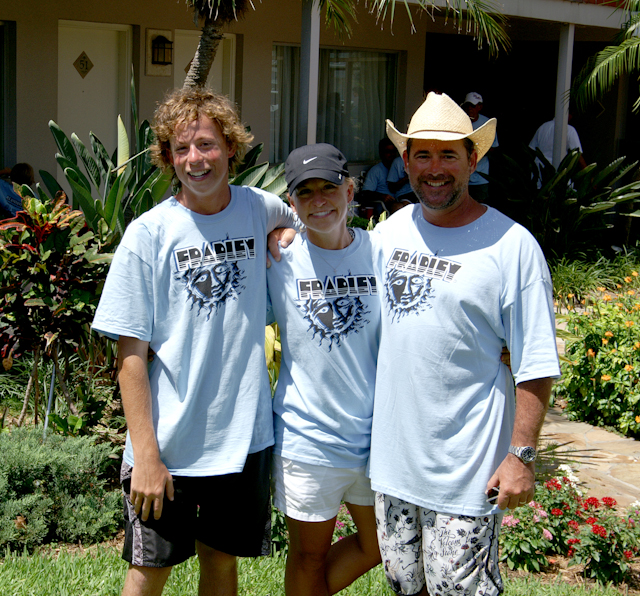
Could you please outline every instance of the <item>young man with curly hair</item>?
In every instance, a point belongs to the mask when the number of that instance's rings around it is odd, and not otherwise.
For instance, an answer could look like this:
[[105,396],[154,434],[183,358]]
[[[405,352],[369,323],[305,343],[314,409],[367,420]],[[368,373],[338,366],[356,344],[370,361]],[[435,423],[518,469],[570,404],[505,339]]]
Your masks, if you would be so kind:
[[[157,140],[152,148],[152,162],[173,175],[174,195],[130,224],[115,255],[92,328],[118,340],[121,390],[128,430],[122,469],[126,530],[123,556],[130,564],[123,592],[124,596],[160,594],[173,566],[198,553],[200,565],[200,595],[233,595],[237,593],[236,556],[257,556],[268,552],[270,525],[269,484],[270,448],[273,443],[271,396],[263,349],[266,306],[266,235],[276,227],[292,227],[294,215],[278,197],[256,189],[228,185],[228,175],[242,160],[251,138],[227,98],[203,89],[176,90],[157,108],[153,128]],[[148,349],[155,354],[147,371]]]

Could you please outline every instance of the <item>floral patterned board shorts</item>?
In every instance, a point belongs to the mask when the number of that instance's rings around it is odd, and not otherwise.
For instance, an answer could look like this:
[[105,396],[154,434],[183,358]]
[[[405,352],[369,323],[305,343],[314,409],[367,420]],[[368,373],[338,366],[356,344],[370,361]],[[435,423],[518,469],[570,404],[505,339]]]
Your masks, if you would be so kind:
[[439,513],[378,492],[375,503],[377,531],[383,565],[390,586],[398,594],[407,596],[418,594],[426,585],[430,596],[495,596],[503,592],[503,585],[498,566],[498,537],[502,514],[475,517]]

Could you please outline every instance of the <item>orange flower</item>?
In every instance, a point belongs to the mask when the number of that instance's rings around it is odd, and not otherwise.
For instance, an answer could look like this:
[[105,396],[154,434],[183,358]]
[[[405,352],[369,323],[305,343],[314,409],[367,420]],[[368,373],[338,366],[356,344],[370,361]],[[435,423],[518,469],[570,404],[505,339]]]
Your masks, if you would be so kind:
[[639,272],[633,271],[631,275],[635,277],[638,277],[639,274],[637,273]]
[[628,283],[630,283],[632,280],[632,278],[628,276],[624,278],[624,281]]
[[610,331],[606,331],[605,334],[606,337],[613,337],[614,334]]
[[607,345],[609,343],[607,339],[603,338],[602,339],[602,343],[603,345]]
[[619,308],[624,308],[624,305],[623,304],[618,302],[617,304],[616,302],[616,306]]
[[574,295],[573,293],[569,293],[567,296],[567,298],[571,299],[572,297],[573,299]]
[[635,295],[635,291],[634,290],[630,290],[626,293],[629,295]]
[[604,287],[597,287],[597,290],[602,292],[606,290],[606,288]]
[[612,298],[609,294],[605,294],[603,297],[603,300],[606,301],[611,301],[612,299]]
[[622,288],[622,285],[620,284],[616,284],[616,286],[618,289]]
[[628,320],[624,322],[625,326],[630,328],[630,327],[634,326],[634,322],[630,320]]
[[624,367],[625,371],[630,372],[632,369],[633,371],[633,366],[629,364],[628,364]]
[[611,380],[611,376],[609,375],[602,375],[601,378],[602,381],[609,381]]
[[636,423],[639,423],[640,425],[640,416],[636,416],[635,419]]
[[635,342],[634,347],[636,349],[640,349],[640,342]]
[[581,305],[582,303],[584,306],[585,302],[585,299],[582,299],[581,301]]
[[617,353],[617,349],[613,348],[611,351],[611,353]]
[[593,349],[589,348],[587,352],[588,357],[595,357],[595,353]]

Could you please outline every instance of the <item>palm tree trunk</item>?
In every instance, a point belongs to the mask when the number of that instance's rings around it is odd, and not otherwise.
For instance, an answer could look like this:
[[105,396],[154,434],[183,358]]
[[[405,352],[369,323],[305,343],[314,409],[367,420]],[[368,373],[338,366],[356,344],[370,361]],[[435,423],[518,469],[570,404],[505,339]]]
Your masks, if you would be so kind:
[[16,423],[19,428],[22,424],[27,412],[28,404],[31,391],[35,381],[36,391],[38,393],[38,365],[40,353],[40,346],[37,345],[34,352],[34,361],[31,374],[29,378],[23,402],[22,410]]
[[214,21],[207,19],[203,28],[199,44],[184,83],[183,88],[199,87],[204,87],[206,83],[211,67],[215,58],[218,46],[220,41],[223,37],[222,26]]

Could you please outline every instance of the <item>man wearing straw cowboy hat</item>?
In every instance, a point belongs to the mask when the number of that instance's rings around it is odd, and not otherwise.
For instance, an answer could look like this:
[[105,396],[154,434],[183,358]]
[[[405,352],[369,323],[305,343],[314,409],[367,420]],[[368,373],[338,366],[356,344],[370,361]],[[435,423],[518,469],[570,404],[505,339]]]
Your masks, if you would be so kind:
[[[383,305],[381,343],[378,364],[370,462],[371,486],[377,491],[376,512],[381,555],[389,583],[398,594],[500,594],[503,588],[498,568],[498,534],[503,510],[531,501],[534,493],[534,464],[538,436],[548,404],[552,379],[559,375],[552,303],[552,287],[547,265],[538,244],[524,228],[492,208],[475,201],[469,193],[469,177],[494,140],[496,123],[494,118],[475,131],[467,114],[447,96],[431,93],[414,115],[405,135],[387,120],[387,134],[401,153],[412,186],[421,203],[403,209],[377,228],[380,242],[376,265]],[[499,359],[504,345],[510,350],[514,383],[508,368]]]

